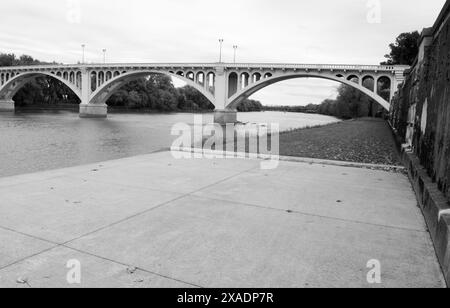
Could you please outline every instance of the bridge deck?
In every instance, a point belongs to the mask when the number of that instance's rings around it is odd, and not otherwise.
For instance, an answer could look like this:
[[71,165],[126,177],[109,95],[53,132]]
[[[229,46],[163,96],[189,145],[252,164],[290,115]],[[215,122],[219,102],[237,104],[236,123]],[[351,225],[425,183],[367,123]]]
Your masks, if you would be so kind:
[[163,68],[167,69],[174,68],[214,68],[218,67],[233,68],[261,68],[265,69],[269,68],[278,69],[311,69],[334,70],[388,71],[403,70],[409,66],[376,65],[335,64],[300,64],[278,63],[108,63],[106,64],[95,63],[91,64],[84,64],[48,65],[25,66],[5,67],[0,67],[0,71],[9,70],[33,70],[56,69],[69,69],[92,68],[106,68],[110,67],[131,68],[141,67],[146,68]]

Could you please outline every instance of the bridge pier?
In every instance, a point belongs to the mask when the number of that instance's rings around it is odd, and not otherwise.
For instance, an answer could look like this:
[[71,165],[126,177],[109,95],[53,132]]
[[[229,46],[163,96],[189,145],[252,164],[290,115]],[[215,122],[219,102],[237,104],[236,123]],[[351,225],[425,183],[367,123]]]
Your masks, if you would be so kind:
[[0,112],[10,112],[15,110],[15,102],[12,100],[0,100]]
[[106,118],[107,116],[107,105],[105,104],[80,104],[79,114],[80,118]]
[[224,109],[226,110],[215,110],[214,113],[214,123],[225,125],[229,123],[236,123],[237,121],[237,111],[235,110],[228,110]]

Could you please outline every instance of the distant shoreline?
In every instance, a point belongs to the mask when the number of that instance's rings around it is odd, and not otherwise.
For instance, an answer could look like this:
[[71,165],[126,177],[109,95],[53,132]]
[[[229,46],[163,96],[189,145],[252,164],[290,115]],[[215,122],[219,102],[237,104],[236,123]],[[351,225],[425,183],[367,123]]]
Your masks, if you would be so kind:
[[[108,113],[123,113],[136,114],[140,113],[151,114],[157,114],[180,113],[193,113],[200,114],[213,113],[215,110],[179,110],[165,111],[145,108],[135,109],[124,107],[108,107]],[[71,111],[78,112],[80,106],[76,104],[59,104],[57,105],[37,105],[17,106],[16,109],[18,111],[30,111],[28,112],[37,111]],[[319,113],[299,111],[286,110],[282,110],[262,109],[264,110],[246,111],[239,111],[239,113],[266,112],[298,113],[307,114],[316,114],[320,115]]]
[[[119,107],[108,107],[108,113],[125,113],[136,114],[140,113],[151,114],[157,114],[180,113],[196,113],[200,114],[207,113],[212,113],[214,110],[181,110],[165,111],[145,108],[137,109],[132,109],[124,107],[125,108]],[[39,105],[17,106],[15,111],[27,111],[31,112],[36,111],[71,111],[78,112],[79,108],[79,105],[71,104],[60,104],[56,105]]]

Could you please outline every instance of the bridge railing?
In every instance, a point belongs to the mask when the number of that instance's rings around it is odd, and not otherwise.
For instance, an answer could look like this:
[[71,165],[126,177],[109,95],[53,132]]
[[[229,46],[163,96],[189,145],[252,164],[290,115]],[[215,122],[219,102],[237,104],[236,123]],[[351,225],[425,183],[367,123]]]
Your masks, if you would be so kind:
[[296,64],[266,63],[108,63],[106,64],[79,64],[57,65],[14,66],[10,67],[0,67],[0,71],[8,71],[19,70],[23,71],[40,70],[51,70],[66,69],[78,70],[83,68],[92,69],[106,69],[111,68],[124,69],[129,68],[133,69],[140,68],[146,69],[150,68],[155,69],[186,69],[190,68],[197,69],[214,69],[217,67],[255,69],[286,69],[309,70],[326,70],[371,71],[394,71],[407,69],[410,66],[376,65],[353,65],[331,64]]
[[269,64],[239,63],[237,64],[226,64],[227,67],[238,68],[243,68],[282,69],[294,69],[327,70],[353,70],[376,71],[385,71],[404,70],[410,67],[401,65],[400,66],[388,65],[358,65],[324,64]]

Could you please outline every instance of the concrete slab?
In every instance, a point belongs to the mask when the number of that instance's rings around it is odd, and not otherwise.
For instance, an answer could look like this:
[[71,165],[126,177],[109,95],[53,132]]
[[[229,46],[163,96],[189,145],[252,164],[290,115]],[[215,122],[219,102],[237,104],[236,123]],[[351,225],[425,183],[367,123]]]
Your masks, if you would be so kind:
[[28,257],[39,253],[47,250],[57,245],[51,243],[20,234],[16,232],[11,231],[0,228],[0,268],[2,268],[13,263]]
[[[102,287],[113,288],[154,288],[158,287],[165,288],[190,288],[194,286],[179,281],[149,273],[138,269],[131,271],[132,267],[116,263],[90,255],[82,253],[63,247],[59,247],[30,258],[0,271],[0,286],[8,288],[94,288]],[[67,267],[69,260],[77,260],[81,266],[80,269],[80,284],[70,284],[67,279],[70,268]],[[25,280],[28,283],[18,283]]]
[[428,234],[424,232],[408,231],[276,211],[193,197],[186,197],[156,210],[69,244],[78,249],[138,266],[145,269],[207,287],[369,287],[366,277],[368,271],[366,267],[368,260],[377,259],[382,263],[383,287],[443,287],[444,284]]
[[109,225],[123,219],[151,209],[166,202],[180,197],[180,194],[150,190],[112,184],[105,184],[93,181],[67,177],[57,177],[52,179],[32,182],[25,185],[17,185],[0,188],[0,194],[3,198],[0,202],[0,226],[9,228],[57,243],[62,243]]
[[190,193],[227,179],[247,170],[254,169],[259,167],[260,161],[254,160],[233,160],[220,159],[216,160],[186,159],[177,160],[167,153],[155,155],[155,161],[151,160],[134,164],[128,164],[111,168],[103,168],[97,172],[72,174],[74,177],[85,180],[113,184],[126,185],[138,188],[148,188],[171,192],[182,193]]
[[250,168],[255,167],[255,168],[260,167],[261,161],[256,159],[252,160],[248,159],[203,159],[203,157],[194,157],[194,159],[174,159],[174,157],[168,150],[167,152],[163,152],[152,154],[152,159],[142,160],[136,164],[143,165],[155,165],[162,166],[166,165],[170,163],[174,168],[181,167],[202,168],[215,169],[213,170],[220,169],[238,171],[244,171]]
[[242,174],[224,182],[220,186],[213,186],[194,194],[206,198],[230,201],[283,210],[290,210],[302,213],[332,218],[350,220],[363,223],[416,230],[427,230],[416,200],[407,176],[401,173],[394,173],[356,168],[345,168],[333,166],[298,163],[282,163],[278,169],[268,171],[256,170]]

